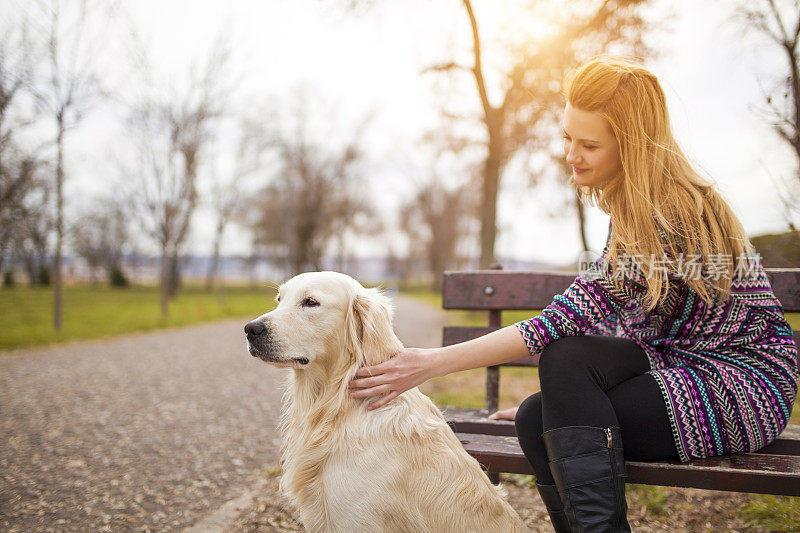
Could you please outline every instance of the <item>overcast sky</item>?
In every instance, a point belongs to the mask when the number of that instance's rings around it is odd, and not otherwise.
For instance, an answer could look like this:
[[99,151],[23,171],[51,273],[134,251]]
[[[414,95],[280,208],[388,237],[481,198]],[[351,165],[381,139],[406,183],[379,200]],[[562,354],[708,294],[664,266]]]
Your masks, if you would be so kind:
[[[455,57],[470,61],[471,41],[468,22],[459,0],[381,0],[368,9],[349,12],[334,0],[173,1],[140,0],[121,2],[121,11],[149,46],[156,76],[183,80],[191,62],[203,56],[218,35],[225,35],[234,47],[234,69],[244,74],[237,92],[240,102],[254,103],[253,114],[273,106],[288,106],[301,86],[314,102],[309,106],[325,136],[339,128],[346,136],[364,116],[372,115],[367,137],[369,187],[380,211],[391,215],[409,195],[414,185],[431,177],[431,153],[420,144],[423,134],[436,125],[437,104],[443,98],[460,100],[467,109],[478,110],[474,85],[466,85],[462,94],[443,94],[437,75],[421,73],[425,67]],[[779,48],[745,31],[732,16],[730,2],[702,0],[657,1],[653,4],[654,20],[672,12],[670,22],[657,24],[649,41],[661,55],[647,63],[660,78],[667,94],[673,123],[679,142],[699,168],[716,180],[750,235],[787,229],[781,207],[775,195],[774,182],[794,173],[792,155],[753,108],[762,102],[762,86],[770,86],[786,67]],[[553,213],[554,199],[564,195],[552,185],[529,186],[527,175],[507,171],[499,203],[497,256],[562,263],[574,261],[581,247],[576,220]],[[72,137],[67,204],[103,191],[115,180],[114,152],[125,149],[125,133],[113,108],[107,107],[91,117]],[[504,31],[547,31],[533,23],[521,27],[514,0],[475,1],[480,28],[489,44]],[[108,78],[118,85],[127,65],[125,23],[116,23],[106,52],[113,50],[114,60],[104,62]],[[208,253],[213,220],[204,209],[199,212],[189,248],[195,253]],[[590,212],[590,245],[601,248],[607,229],[607,219],[597,209]],[[359,239],[353,246],[360,256],[385,254],[386,239]],[[249,242],[240,229],[230,229],[224,253],[245,253]],[[458,162],[444,160],[436,168],[443,177],[460,183],[465,178]],[[1,4],[20,11],[27,4],[23,0],[0,0]],[[491,47],[484,57],[491,69]]]

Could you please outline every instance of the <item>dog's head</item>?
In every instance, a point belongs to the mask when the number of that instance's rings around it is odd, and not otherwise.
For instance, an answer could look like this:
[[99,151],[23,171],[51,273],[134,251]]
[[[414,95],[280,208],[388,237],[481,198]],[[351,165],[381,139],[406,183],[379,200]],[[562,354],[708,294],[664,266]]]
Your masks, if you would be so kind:
[[354,367],[377,364],[387,359],[402,347],[392,329],[391,321],[392,315],[390,300],[377,289],[366,289],[349,276],[334,272],[310,272],[295,276],[279,287],[276,299],[278,303],[276,308],[248,323],[245,327],[249,350],[252,355],[274,365],[301,369],[317,364]]

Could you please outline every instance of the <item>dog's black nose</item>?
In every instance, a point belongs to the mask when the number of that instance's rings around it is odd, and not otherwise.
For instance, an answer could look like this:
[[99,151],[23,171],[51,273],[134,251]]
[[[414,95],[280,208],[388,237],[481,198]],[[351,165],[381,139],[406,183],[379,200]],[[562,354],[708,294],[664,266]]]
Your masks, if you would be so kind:
[[256,321],[252,321],[245,325],[244,330],[247,336],[257,336],[264,332],[265,328],[266,329],[263,323]]

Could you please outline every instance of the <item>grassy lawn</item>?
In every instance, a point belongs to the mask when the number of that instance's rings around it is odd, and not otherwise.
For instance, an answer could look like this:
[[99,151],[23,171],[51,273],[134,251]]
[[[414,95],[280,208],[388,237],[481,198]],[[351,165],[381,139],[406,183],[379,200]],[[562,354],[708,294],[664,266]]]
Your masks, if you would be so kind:
[[20,286],[0,288],[0,350],[61,342],[67,340],[101,338],[127,333],[179,326],[231,317],[257,316],[273,308],[274,290],[262,287],[257,290],[246,287],[227,287],[224,299],[199,287],[185,287],[169,305],[169,315],[163,319],[160,314],[158,287],[140,287],[116,288],[75,285],[65,287],[63,326],[61,332],[55,333],[52,324],[53,288]]

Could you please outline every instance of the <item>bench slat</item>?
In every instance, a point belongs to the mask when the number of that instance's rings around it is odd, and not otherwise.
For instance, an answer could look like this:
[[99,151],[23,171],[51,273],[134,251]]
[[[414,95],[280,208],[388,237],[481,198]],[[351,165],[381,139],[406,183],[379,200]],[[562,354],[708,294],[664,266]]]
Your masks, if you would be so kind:
[[[648,462],[626,461],[628,475],[626,482],[656,485],[781,495],[800,496],[800,457],[788,455],[754,454],[738,454],[734,455],[694,460],[687,464],[676,461]],[[534,474],[515,437],[464,433],[456,433],[467,452],[478,460],[480,464],[490,472],[510,472],[524,474]]]
[[485,409],[478,409],[447,406],[442,408],[442,414],[455,433],[479,433],[491,435],[506,436],[516,437],[514,422],[507,420],[490,420],[487,418],[491,412]]
[[[549,272],[519,272],[488,270],[489,271],[445,272],[443,280],[443,308],[448,309],[483,310],[518,310],[541,309],[550,304],[554,295],[561,294],[575,279],[577,273]],[[765,269],[775,294],[782,304],[786,312],[800,312],[800,269]]]
[[563,293],[576,277],[576,273],[532,272],[510,272],[492,270],[488,271],[458,272],[445,272],[443,280],[443,309],[500,310],[542,309],[551,303],[554,295]]
[[794,496],[800,496],[800,457],[785,455],[751,454],[737,454],[733,455],[694,460],[690,463],[670,462],[626,462],[629,483],[654,484],[665,486],[683,487],[741,492]]
[[800,269],[765,269],[774,293],[783,306],[785,312],[800,312]]
[[448,346],[477,338],[497,330],[500,328],[490,327],[475,327],[453,326],[445,326],[443,329],[443,346]]
[[781,434],[771,443],[767,446],[757,451],[756,453],[790,455],[795,455],[800,456],[800,426],[796,425],[788,425]]
[[[477,409],[446,406],[442,409],[443,415],[455,433],[470,433],[516,437],[514,422],[507,420],[490,420],[486,417],[491,413],[485,409]],[[771,444],[753,453],[761,454],[782,455],[793,455],[800,456],[800,425],[789,425]]]

